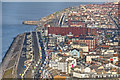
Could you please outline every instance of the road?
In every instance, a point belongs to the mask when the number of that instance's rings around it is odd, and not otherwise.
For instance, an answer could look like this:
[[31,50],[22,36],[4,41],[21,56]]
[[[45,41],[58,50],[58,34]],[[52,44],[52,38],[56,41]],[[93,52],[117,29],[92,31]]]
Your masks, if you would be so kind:
[[113,9],[112,7],[112,9],[109,13],[108,16],[110,16],[110,17],[116,26],[118,30],[119,26],[116,22],[112,17],[111,13]]
[[60,28],[63,24],[63,21],[65,20],[63,20],[65,16],[64,13],[61,18],[60,24]]
[[[39,78],[40,76],[39,70],[44,71],[40,68],[43,67],[44,62],[46,57],[45,53],[44,48],[43,40],[42,40],[40,32],[31,32],[31,37],[32,39],[25,38],[29,35],[30,36],[29,32],[28,35],[25,36],[24,48],[23,46],[22,51],[22,53],[20,57],[20,60],[18,66],[17,72],[18,78],[22,77],[20,78],[25,78],[27,76],[27,72],[30,70],[34,70],[34,73],[30,73],[33,75],[33,78]],[[28,60],[26,57],[27,54],[30,58]],[[42,59],[40,60],[41,55],[42,55]],[[31,54],[30,52],[33,50],[33,51]],[[25,64],[26,68],[24,68],[24,66]],[[31,44],[32,47],[30,47]],[[33,68],[36,67],[36,69]],[[25,50],[28,49],[27,51]],[[26,53],[27,52],[29,53]]]
[[[33,58],[32,57],[34,55],[30,54],[30,52],[28,53],[28,51],[27,48],[30,44],[27,43],[29,39],[27,38],[29,34],[30,35],[30,33],[27,33],[25,34],[25,39],[24,39],[23,47],[22,47],[22,51],[20,56],[20,59],[19,60],[18,68],[17,68],[17,78],[21,78],[21,75],[22,75],[23,78],[31,64],[31,63],[28,63],[31,62]],[[31,56],[31,58],[30,59],[27,59],[27,57],[26,56],[28,55]],[[28,65],[25,69],[24,66]],[[22,74],[20,75],[20,74]],[[30,49],[31,50],[31,49]]]
[[42,54],[41,65],[37,67],[37,71],[35,72],[36,74],[35,73],[35,78],[40,78],[41,73],[39,73],[39,70],[41,70],[41,72],[44,71],[40,68],[43,67],[44,62],[46,58],[44,47],[43,40],[41,37],[40,31],[39,33],[38,31],[38,36],[40,44]]
[[34,57],[34,61],[36,64],[39,59],[39,49],[37,41],[36,32],[32,32],[33,45],[33,51]]
[[[20,78],[20,77],[19,73],[20,75],[23,71],[24,62],[26,59],[27,58],[22,56],[23,53],[21,53],[20,60],[19,58],[19,63],[17,69],[17,77]],[[23,45],[26,45],[26,36],[25,34],[25,39]],[[24,47],[22,50],[22,52],[25,51]]]
[[[33,61],[31,63],[31,67],[33,67],[28,70],[33,70],[35,72],[30,73],[33,75],[31,76],[33,79],[36,72],[38,67],[40,67],[41,64],[39,58],[40,60],[40,49],[39,44],[41,44],[37,41],[39,41],[38,38],[39,40],[37,33],[38,32],[32,32],[32,37],[31,35],[32,39],[32,44],[33,54],[32,52],[33,56]],[[37,69],[34,68],[35,66],[36,68]],[[24,75],[27,76],[27,74]],[[39,63],[38,64],[38,62],[39,62]]]

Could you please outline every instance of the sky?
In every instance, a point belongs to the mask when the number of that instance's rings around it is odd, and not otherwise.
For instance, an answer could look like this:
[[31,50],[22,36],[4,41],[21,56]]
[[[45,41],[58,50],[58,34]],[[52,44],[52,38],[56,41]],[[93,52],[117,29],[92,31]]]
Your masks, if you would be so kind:
[[5,2],[107,2],[110,1],[108,2],[119,1],[117,0],[0,0],[0,1]]

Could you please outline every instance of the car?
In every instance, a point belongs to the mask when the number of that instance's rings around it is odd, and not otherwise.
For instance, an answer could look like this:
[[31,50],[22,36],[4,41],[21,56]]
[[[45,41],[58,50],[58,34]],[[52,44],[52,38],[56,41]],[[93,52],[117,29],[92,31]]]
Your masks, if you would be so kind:
[[46,61],[44,61],[44,64],[46,64]]
[[38,64],[35,65],[38,66]]
[[36,63],[39,64],[41,62],[39,61]]
[[43,69],[43,67],[40,68]]
[[41,73],[41,70],[39,70],[39,73]]

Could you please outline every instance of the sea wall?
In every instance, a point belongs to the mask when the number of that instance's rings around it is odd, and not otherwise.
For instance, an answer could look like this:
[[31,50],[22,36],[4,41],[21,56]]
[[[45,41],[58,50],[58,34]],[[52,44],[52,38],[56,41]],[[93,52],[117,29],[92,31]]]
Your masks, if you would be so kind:
[[24,21],[23,24],[30,25],[37,25],[42,21]]

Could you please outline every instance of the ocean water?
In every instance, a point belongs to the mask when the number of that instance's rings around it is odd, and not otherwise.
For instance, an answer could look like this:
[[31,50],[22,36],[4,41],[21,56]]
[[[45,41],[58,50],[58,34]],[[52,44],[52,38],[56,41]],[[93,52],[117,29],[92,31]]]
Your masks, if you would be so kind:
[[[66,8],[74,6],[78,6],[82,4],[102,4],[103,2],[96,3],[80,2],[3,2],[2,5],[2,59],[6,53],[12,42],[14,37],[15,37],[19,34],[30,31],[33,31],[36,27],[37,26],[23,25],[22,23],[23,21],[28,20],[40,20],[40,18],[47,16],[55,12],[63,9]],[[0,60],[1,62],[1,58]]]

